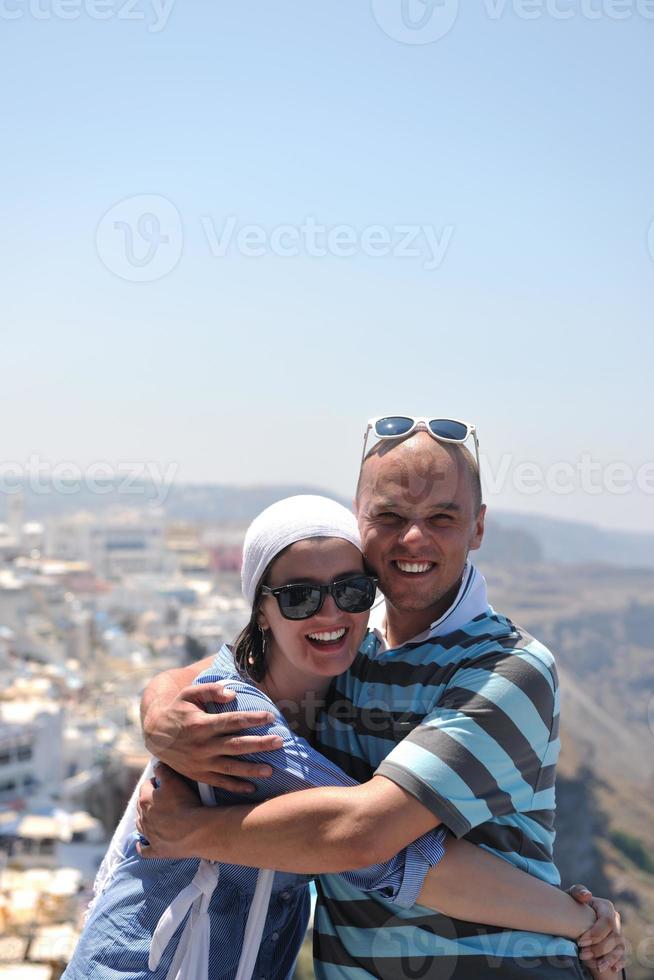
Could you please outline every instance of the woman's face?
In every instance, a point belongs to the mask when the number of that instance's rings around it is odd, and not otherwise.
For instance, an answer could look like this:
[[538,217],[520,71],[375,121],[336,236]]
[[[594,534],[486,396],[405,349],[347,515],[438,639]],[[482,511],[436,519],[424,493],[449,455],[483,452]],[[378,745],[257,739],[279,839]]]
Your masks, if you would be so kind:
[[[279,674],[280,669],[292,668],[296,680],[298,671],[309,677],[333,677],[348,669],[353,660],[365,634],[369,613],[348,613],[339,609],[331,595],[327,595],[319,612],[308,619],[294,621],[283,618],[275,596],[266,596],[262,602],[259,623],[266,631],[266,659],[269,670]],[[266,583],[271,589],[293,583],[329,584],[339,577],[364,572],[363,556],[354,545],[340,538],[315,538],[294,543],[276,560],[270,572]]]

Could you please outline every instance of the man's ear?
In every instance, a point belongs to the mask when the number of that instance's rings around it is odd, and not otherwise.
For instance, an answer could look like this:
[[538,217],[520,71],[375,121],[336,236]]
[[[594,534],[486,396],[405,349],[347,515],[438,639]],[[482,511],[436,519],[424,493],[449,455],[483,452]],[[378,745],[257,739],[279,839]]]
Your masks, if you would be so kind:
[[483,503],[475,520],[472,537],[469,546],[469,550],[478,550],[482,543],[485,527],[485,517],[487,509],[486,505]]

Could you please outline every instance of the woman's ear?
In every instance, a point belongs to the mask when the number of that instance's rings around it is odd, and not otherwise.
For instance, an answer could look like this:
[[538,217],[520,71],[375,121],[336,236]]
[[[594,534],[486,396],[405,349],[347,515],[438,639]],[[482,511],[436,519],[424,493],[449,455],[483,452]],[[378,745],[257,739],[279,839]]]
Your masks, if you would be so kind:
[[270,629],[270,625],[265,614],[263,610],[259,610],[257,614],[257,624],[263,631]]

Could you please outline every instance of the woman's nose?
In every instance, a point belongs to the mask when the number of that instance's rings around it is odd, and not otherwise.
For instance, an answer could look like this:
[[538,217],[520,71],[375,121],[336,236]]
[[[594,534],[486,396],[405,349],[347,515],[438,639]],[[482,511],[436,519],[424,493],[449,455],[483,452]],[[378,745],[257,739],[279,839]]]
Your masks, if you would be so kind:
[[329,592],[325,597],[321,609],[317,615],[330,619],[335,619],[342,615],[342,613],[338,608],[332,595]]

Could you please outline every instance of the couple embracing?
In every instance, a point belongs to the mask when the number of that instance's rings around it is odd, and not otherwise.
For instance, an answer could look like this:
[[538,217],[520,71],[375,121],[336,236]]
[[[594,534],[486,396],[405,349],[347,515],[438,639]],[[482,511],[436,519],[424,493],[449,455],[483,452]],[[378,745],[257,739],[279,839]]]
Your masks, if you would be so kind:
[[[485,524],[475,427],[452,419],[394,416],[371,420],[365,432],[378,440],[362,458],[354,515],[323,497],[295,497],[271,506],[254,520],[245,539],[241,582],[252,616],[237,641],[206,661],[154,678],[142,699],[146,744],[162,763],[140,788],[135,817],[127,813],[107,860],[100,887],[65,980],[283,980],[291,975],[309,915],[308,881],[315,878],[314,967],[323,980],[503,977],[575,978],[615,974],[624,964],[624,946],[616,910],[581,887],[562,893],[552,857],[554,834],[554,780],[558,751],[559,695],[555,664],[548,650],[488,604],[485,581],[468,558],[481,544]],[[473,439],[474,457],[464,444]]]

